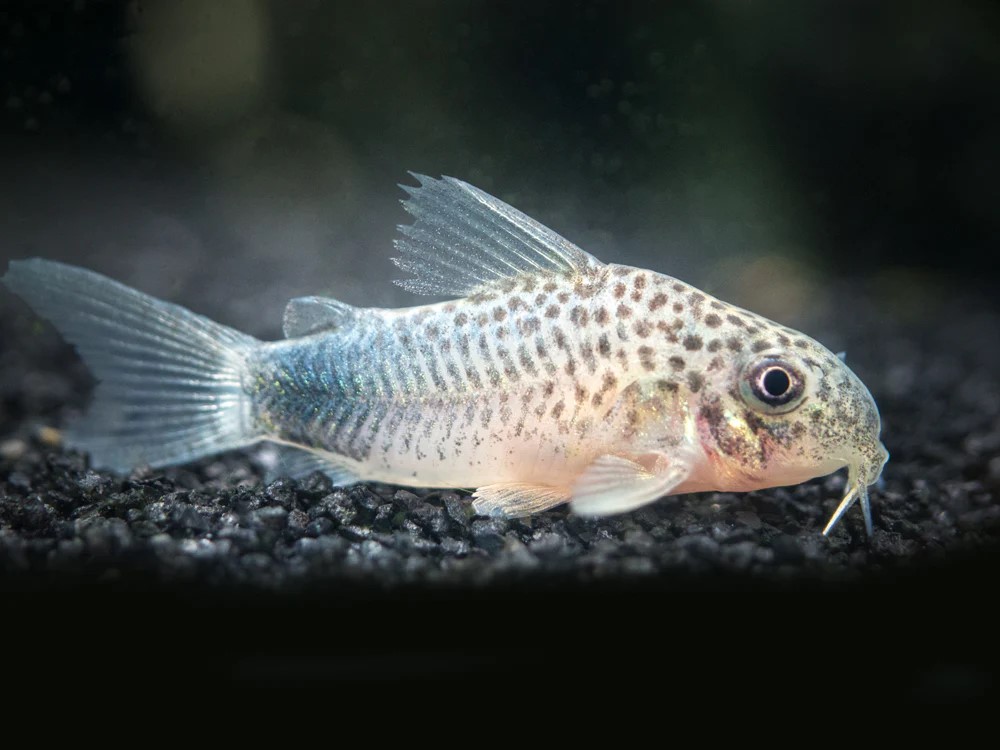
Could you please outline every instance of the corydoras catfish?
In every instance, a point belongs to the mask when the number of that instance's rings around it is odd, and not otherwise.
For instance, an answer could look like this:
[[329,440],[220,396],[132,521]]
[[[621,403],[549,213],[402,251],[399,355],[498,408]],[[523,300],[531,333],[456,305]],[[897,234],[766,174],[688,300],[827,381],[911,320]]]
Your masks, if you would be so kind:
[[460,180],[418,176],[404,205],[416,221],[400,228],[397,265],[411,277],[398,283],[412,292],[455,297],[453,301],[396,309],[362,308],[320,296],[292,299],[284,312],[284,341],[265,343],[84,269],[40,259],[13,261],[2,280],[73,343],[99,382],[87,416],[67,431],[67,444],[89,453],[93,467],[125,472],[139,466],[162,467],[269,440],[282,450],[281,472],[298,478],[319,470],[341,485],[370,480],[413,486],[474,488],[473,505],[480,514],[528,515],[568,502],[574,512],[595,516],[629,511],[666,495],[713,490],[742,491],[792,484],[848,467],[847,491],[823,532],[827,533],[857,499],[870,534],[872,522],[867,487],[878,479],[888,455],[880,440],[880,417],[869,391],[839,357],[806,335],[712,297],[683,282],[654,271],[603,262],[501,201]]

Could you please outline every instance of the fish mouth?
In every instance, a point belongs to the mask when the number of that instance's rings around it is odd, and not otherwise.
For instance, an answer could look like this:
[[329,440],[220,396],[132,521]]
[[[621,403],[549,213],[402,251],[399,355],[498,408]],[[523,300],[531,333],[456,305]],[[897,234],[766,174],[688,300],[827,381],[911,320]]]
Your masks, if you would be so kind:
[[870,539],[873,533],[873,527],[868,487],[879,479],[882,470],[890,455],[884,446],[879,442],[872,457],[857,457],[848,463],[848,482],[844,497],[832,515],[822,533],[825,537],[856,502],[860,501],[867,535]]

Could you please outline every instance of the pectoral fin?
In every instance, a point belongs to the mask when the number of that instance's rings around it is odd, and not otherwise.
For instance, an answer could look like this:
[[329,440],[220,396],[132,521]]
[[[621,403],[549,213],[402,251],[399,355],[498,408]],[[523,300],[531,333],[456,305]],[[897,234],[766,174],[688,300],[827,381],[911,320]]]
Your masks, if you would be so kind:
[[531,515],[551,508],[568,501],[569,495],[565,489],[551,486],[522,483],[498,483],[478,488],[473,495],[473,508],[479,515],[499,515],[509,517],[519,517]]
[[667,494],[685,480],[690,473],[691,463],[682,456],[675,457],[660,457],[651,471],[635,462],[615,455],[603,455],[596,458],[578,478],[572,489],[571,509],[580,515],[597,516],[625,512],[649,503]]

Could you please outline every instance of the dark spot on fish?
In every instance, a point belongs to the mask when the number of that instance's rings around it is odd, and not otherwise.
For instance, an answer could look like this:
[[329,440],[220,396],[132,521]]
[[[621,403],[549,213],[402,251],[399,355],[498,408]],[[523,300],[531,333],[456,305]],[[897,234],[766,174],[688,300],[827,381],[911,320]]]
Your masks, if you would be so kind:
[[786,347],[791,343],[790,339],[784,335],[780,334],[776,337],[778,341],[781,346]]
[[706,347],[707,351],[712,352],[717,352],[722,348],[723,344],[720,339],[711,339],[708,343]]
[[547,281],[543,286],[543,291],[550,293],[557,289],[557,284],[553,281]]
[[623,303],[618,305],[617,312],[618,317],[622,318],[626,318],[632,315],[631,308]]
[[708,327],[713,328],[717,328],[722,324],[722,320],[720,316],[713,313],[711,313],[704,318],[704,322]]
[[648,337],[652,330],[652,326],[648,320],[642,319],[644,320],[637,320],[634,326],[634,330],[639,337],[644,338]]
[[536,351],[539,357],[544,359],[547,358],[547,348],[541,339],[537,339],[536,342]]
[[684,308],[683,304],[679,302],[675,302],[672,307],[673,311],[678,314],[683,312]]
[[611,372],[605,372],[602,379],[602,385],[601,392],[605,392],[614,388],[617,384],[617,377]]
[[589,313],[587,309],[578,305],[573,308],[570,315],[570,319],[572,322],[580,327],[586,327],[589,321]]
[[501,280],[499,285],[502,291],[506,293],[513,291],[517,283],[517,279],[513,277],[509,277]]
[[630,296],[633,302],[640,302],[642,298],[642,291],[639,289],[637,289],[632,292]]
[[687,380],[689,388],[692,392],[697,393],[702,387],[704,383],[704,379],[701,374],[693,371],[687,372]]
[[725,305],[717,300],[713,300],[709,303],[711,307],[716,310],[720,310],[720,311],[725,309]]
[[534,364],[524,344],[519,347],[518,354],[519,362],[522,368],[530,375],[534,375],[537,373],[537,369]]
[[724,365],[724,359],[719,356],[715,356],[710,362],[707,369],[709,371],[715,371],[721,369]]
[[578,281],[574,286],[574,292],[577,296],[585,299],[593,296],[598,289],[598,285],[595,283],[585,283],[582,281]]
[[682,292],[686,291],[686,286],[680,283],[674,283],[672,289],[677,292]]
[[576,367],[575,360],[571,358],[566,363],[564,368],[567,375],[573,376],[576,371]]
[[439,343],[439,351],[442,353],[449,353],[451,348],[451,340],[446,338]]
[[749,326],[746,331],[746,335],[751,336],[755,335],[757,333],[761,330],[759,327],[753,326]]
[[598,350],[601,355],[605,357],[609,356],[611,351],[611,345],[607,334],[602,334],[598,341]]
[[496,337],[501,338],[501,339],[507,336],[509,330],[504,326],[496,326],[495,333]]
[[664,306],[668,299],[666,294],[662,293],[657,293],[652,298],[649,303],[648,307],[650,311],[654,311]]
[[483,326],[487,325],[489,319],[488,314],[484,312],[477,315],[476,321],[479,326]]
[[795,339],[794,343],[796,347],[806,349],[804,348],[809,348],[809,344],[806,340],[802,339]]
[[[814,359],[807,357],[803,359],[806,364],[815,369],[822,370],[823,369],[820,363]],[[847,380],[845,377],[841,382],[841,386],[847,386]]]
[[561,329],[557,328],[553,330],[555,342],[558,348],[562,349],[566,349],[566,337],[564,333]]
[[655,369],[654,352],[653,348],[649,346],[641,346],[638,350],[639,359],[642,367],[647,370],[651,370]]
[[462,326],[468,323],[468,317],[466,313],[462,312],[457,314],[454,318],[454,324],[457,326]]
[[634,287],[638,290],[645,288],[647,280],[645,274],[637,274],[634,278],[633,283]]
[[588,395],[588,391],[586,387],[578,383],[575,388],[575,397],[577,402],[581,403],[586,400]]
[[613,294],[615,299],[620,299],[624,296],[626,291],[626,287],[624,283],[619,282],[615,284],[613,290]]
[[477,304],[496,300],[497,294],[485,291],[481,291],[469,295],[468,298],[469,301]]
[[610,317],[607,309],[602,306],[596,311],[594,316],[597,323],[603,326],[608,324]]
[[554,391],[555,385],[555,381],[549,380],[544,383],[543,388],[543,395],[546,397],[550,396]]
[[540,307],[544,304],[547,299],[547,295],[543,293],[539,293],[535,298],[534,302],[536,307]]
[[765,340],[759,339],[752,343],[751,349],[754,353],[758,353],[766,350],[771,348],[771,343]]
[[595,392],[591,400],[592,406],[597,407],[601,405],[603,399],[603,395],[599,392]]
[[743,348],[743,344],[738,338],[732,337],[726,340],[726,345],[728,349],[734,352],[740,352]]
[[746,325],[745,321],[741,318],[733,314],[726,315],[726,320],[732,325],[739,327],[743,327]]
[[701,349],[703,345],[701,337],[694,335],[689,335],[683,339],[683,346],[690,351],[696,351]]
[[759,435],[762,433],[774,434],[768,425],[760,416],[753,412],[745,409],[742,414],[743,420],[747,425],[755,434]]
[[569,293],[564,291],[557,294],[557,299],[561,304],[565,304],[569,301],[570,297]]
[[677,391],[679,387],[675,381],[667,380],[658,380],[655,385],[659,391],[671,393]]
[[507,316],[507,311],[501,307],[496,307],[493,312],[493,317],[495,321],[500,322],[504,320]]
[[683,370],[685,366],[685,362],[683,358],[677,355],[669,356],[668,362],[670,366],[674,371],[678,371]]
[[554,318],[558,317],[560,309],[558,306],[553,304],[547,307],[545,313],[545,317],[550,318]]
[[528,307],[521,297],[517,296],[512,296],[508,301],[507,305],[509,310],[513,312],[520,308],[528,309]]
[[529,274],[524,278],[524,282],[522,287],[522,291],[526,293],[530,293],[535,290],[536,282],[535,277]]
[[518,330],[521,335],[529,335],[536,332],[540,329],[540,320],[534,316],[530,316],[517,320],[517,324]]

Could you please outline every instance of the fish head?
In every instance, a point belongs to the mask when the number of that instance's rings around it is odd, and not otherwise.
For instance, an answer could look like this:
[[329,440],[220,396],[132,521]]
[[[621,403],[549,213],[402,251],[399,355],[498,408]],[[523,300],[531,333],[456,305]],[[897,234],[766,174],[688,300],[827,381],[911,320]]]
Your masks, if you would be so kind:
[[709,387],[702,389],[696,409],[698,434],[718,487],[740,491],[795,484],[848,467],[847,492],[823,533],[828,533],[852,504],[860,499],[869,535],[872,529],[867,487],[878,480],[889,454],[880,440],[880,415],[871,393],[841,358],[810,338],[797,334],[789,346],[754,347],[758,351],[741,351],[716,373]]

